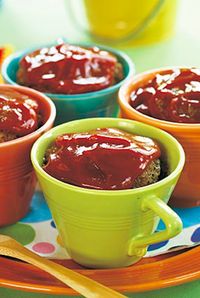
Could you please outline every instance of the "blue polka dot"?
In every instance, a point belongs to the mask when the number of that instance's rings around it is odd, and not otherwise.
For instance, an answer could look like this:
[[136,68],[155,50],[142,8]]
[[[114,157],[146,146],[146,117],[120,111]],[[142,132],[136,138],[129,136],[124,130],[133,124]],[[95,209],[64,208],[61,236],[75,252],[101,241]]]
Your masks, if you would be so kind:
[[193,233],[191,237],[191,241],[195,243],[198,242],[200,242],[200,227],[196,229]]
[[40,192],[35,192],[34,196],[33,196],[30,208],[30,210],[26,217],[21,220],[21,222],[28,223],[34,223],[49,220],[53,217],[52,216],[48,207],[45,201],[43,194]]
[[169,240],[165,241],[153,244],[148,247],[148,251],[152,251],[160,248],[165,246],[169,241],[167,241]]
[[55,223],[52,219],[51,223],[50,223],[53,228],[57,228],[56,227]]

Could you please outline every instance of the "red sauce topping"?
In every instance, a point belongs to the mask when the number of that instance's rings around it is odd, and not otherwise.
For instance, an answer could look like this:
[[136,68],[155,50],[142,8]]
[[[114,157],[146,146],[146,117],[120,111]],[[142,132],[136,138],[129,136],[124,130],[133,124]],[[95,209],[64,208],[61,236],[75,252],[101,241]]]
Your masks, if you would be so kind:
[[192,69],[175,69],[171,71],[166,72],[162,74],[157,74],[154,79],[150,81],[145,85],[141,86],[138,90],[131,93],[130,99],[130,103],[133,108],[142,113],[153,117],[158,119],[165,120],[173,122],[186,123],[200,123],[200,69],[190,68]]
[[84,48],[67,44],[62,44],[48,48],[43,48],[35,51],[27,55],[20,61],[18,74],[17,75],[19,83],[36,89],[43,92],[66,94],[75,94],[89,92],[99,90],[111,86],[123,78],[122,68],[121,64],[117,61],[117,58],[106,51],[101,50],[97,47],[89,48]]
[[0,131],[4,131],[6,133],[12,133],[18,136],[23,136],[28,134],[36,130],[38,126],[38,119],[37,115],[38,111],[38,104],[32,99],[27,96],[20,93],[16,91],[10,90],[9,89],[0,93]]
[[150,138],[129,134],[129,133],[112,128],[107,128],[103,129],[100,129],[90,132],[75,134],[65,134],[57,137],[53,146],[47,152],[47,164],[43,167],[46,172],[52,176],[62,181],[75,185],[88,188],[112,190],[129,189],[133,187],[134,181],[146,168],[151,161],[160,157],[160,150],[156,143]]

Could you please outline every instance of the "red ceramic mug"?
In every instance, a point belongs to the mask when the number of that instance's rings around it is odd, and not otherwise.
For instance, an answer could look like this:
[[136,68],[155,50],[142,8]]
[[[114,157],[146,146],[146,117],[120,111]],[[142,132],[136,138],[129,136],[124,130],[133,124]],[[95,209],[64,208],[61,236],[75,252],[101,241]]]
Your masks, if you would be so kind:
[[41,93],[32,89],[26,87],[5,85],[0,85],[0,95],[8,89],[12,92],[18,92],[29,97],[38,103],[42,121],[42,125],[35,131],[29,134],[11,141],[0,143],[0,226],[12,224],[24,217],[28,211],[33,193],[36,185],[36,180],[30,159],[30,151],[32,146],[36,139],[53,126],[56,113],[55,107],[51,100]]

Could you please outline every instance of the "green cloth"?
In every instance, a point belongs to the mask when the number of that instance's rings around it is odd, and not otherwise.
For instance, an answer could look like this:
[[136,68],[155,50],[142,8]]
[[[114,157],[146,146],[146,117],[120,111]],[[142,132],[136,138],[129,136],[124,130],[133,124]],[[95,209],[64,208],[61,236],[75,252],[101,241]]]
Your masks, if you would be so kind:
[[[61,37],[65,37],[71,42],[79,42],[88,41],[88,38],[83,34],[75,30],[74,26],[70,22],[67,12],[65,0],[36,0],[32,1],[22,0],[4,0],[1,8],[0,6],[0,44],[12,44],[17,51],[29,47],[50,43]],[[180,66],[200,66],[200,45],[199,22],[200,0],[180,0],[177,22],[177,28],[175,36],[170,40],[160,43],[152,45],[123,49],[133,60],[135,64],[137,72],[139,72],[153,68],[165,66],[179,65]],[[195,298],[200,297],[200,281],[193,282],[174,287],[144,293],[132,294],[128,294],[128,297],[143,298]],[[7,298],[13,297],[18,298],[52,298],[56,296],[52,295],[46,294],[31,293],[3,288],[0,288],[0,298]],[[67,296],[58,296],[62,298]]]
[[[128,298],[198,298],[200,293],[200,284],[199,280],[194,282],[188,283],[183,285],[164,289],[142,293],[126,294]],[[17,290],[15,290],[0,288],[0,297],[3,298],[9,298],[13,297],[18,298],[53,298],[57,297],[62,298],[66,297],[71,298],[77,297],[77,296],[72,296],[58,295],[60,296],[45,294],[35,293],[25,292]],[[78,297],[82,297],[83,296],[79,296]]]

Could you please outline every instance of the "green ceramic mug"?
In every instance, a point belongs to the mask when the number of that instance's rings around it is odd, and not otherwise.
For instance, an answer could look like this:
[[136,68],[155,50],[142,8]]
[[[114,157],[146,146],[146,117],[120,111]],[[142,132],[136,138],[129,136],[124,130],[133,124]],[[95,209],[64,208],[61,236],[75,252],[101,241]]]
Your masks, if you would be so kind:
[[[180,233],[182,226],[181,221],[174,211],[167,206],[168,201],[183,168],[185,159],[183,149],[176,139],[167,133],[159,129],[135,121],[115,118],[91,118],[89,119],[77,120],[63,124],[52,129],[37,140],[32,149],[31,156],[33,164],[43,192],[48,204],[63,242],[68,252],[76,262],[85,266],[93,268],[111,268],[131,265],[141,259],[146,253],[148,245],[169,239]],[[157,141],[161,148],[162,154],[161,158],[167,160],[169,171],[169,175],[160,181],[148,186],[135,189],[123,190],[96,190],[83,188],[64,183],[48,175],[42,168],[43,159],[46,149],[58,135],[66,133],[82,132],[105,127],[115,127],[131,133],[150,137]],[[160,218],[162,219],[166,226],[165,230],[160,232],[154,233]]]

